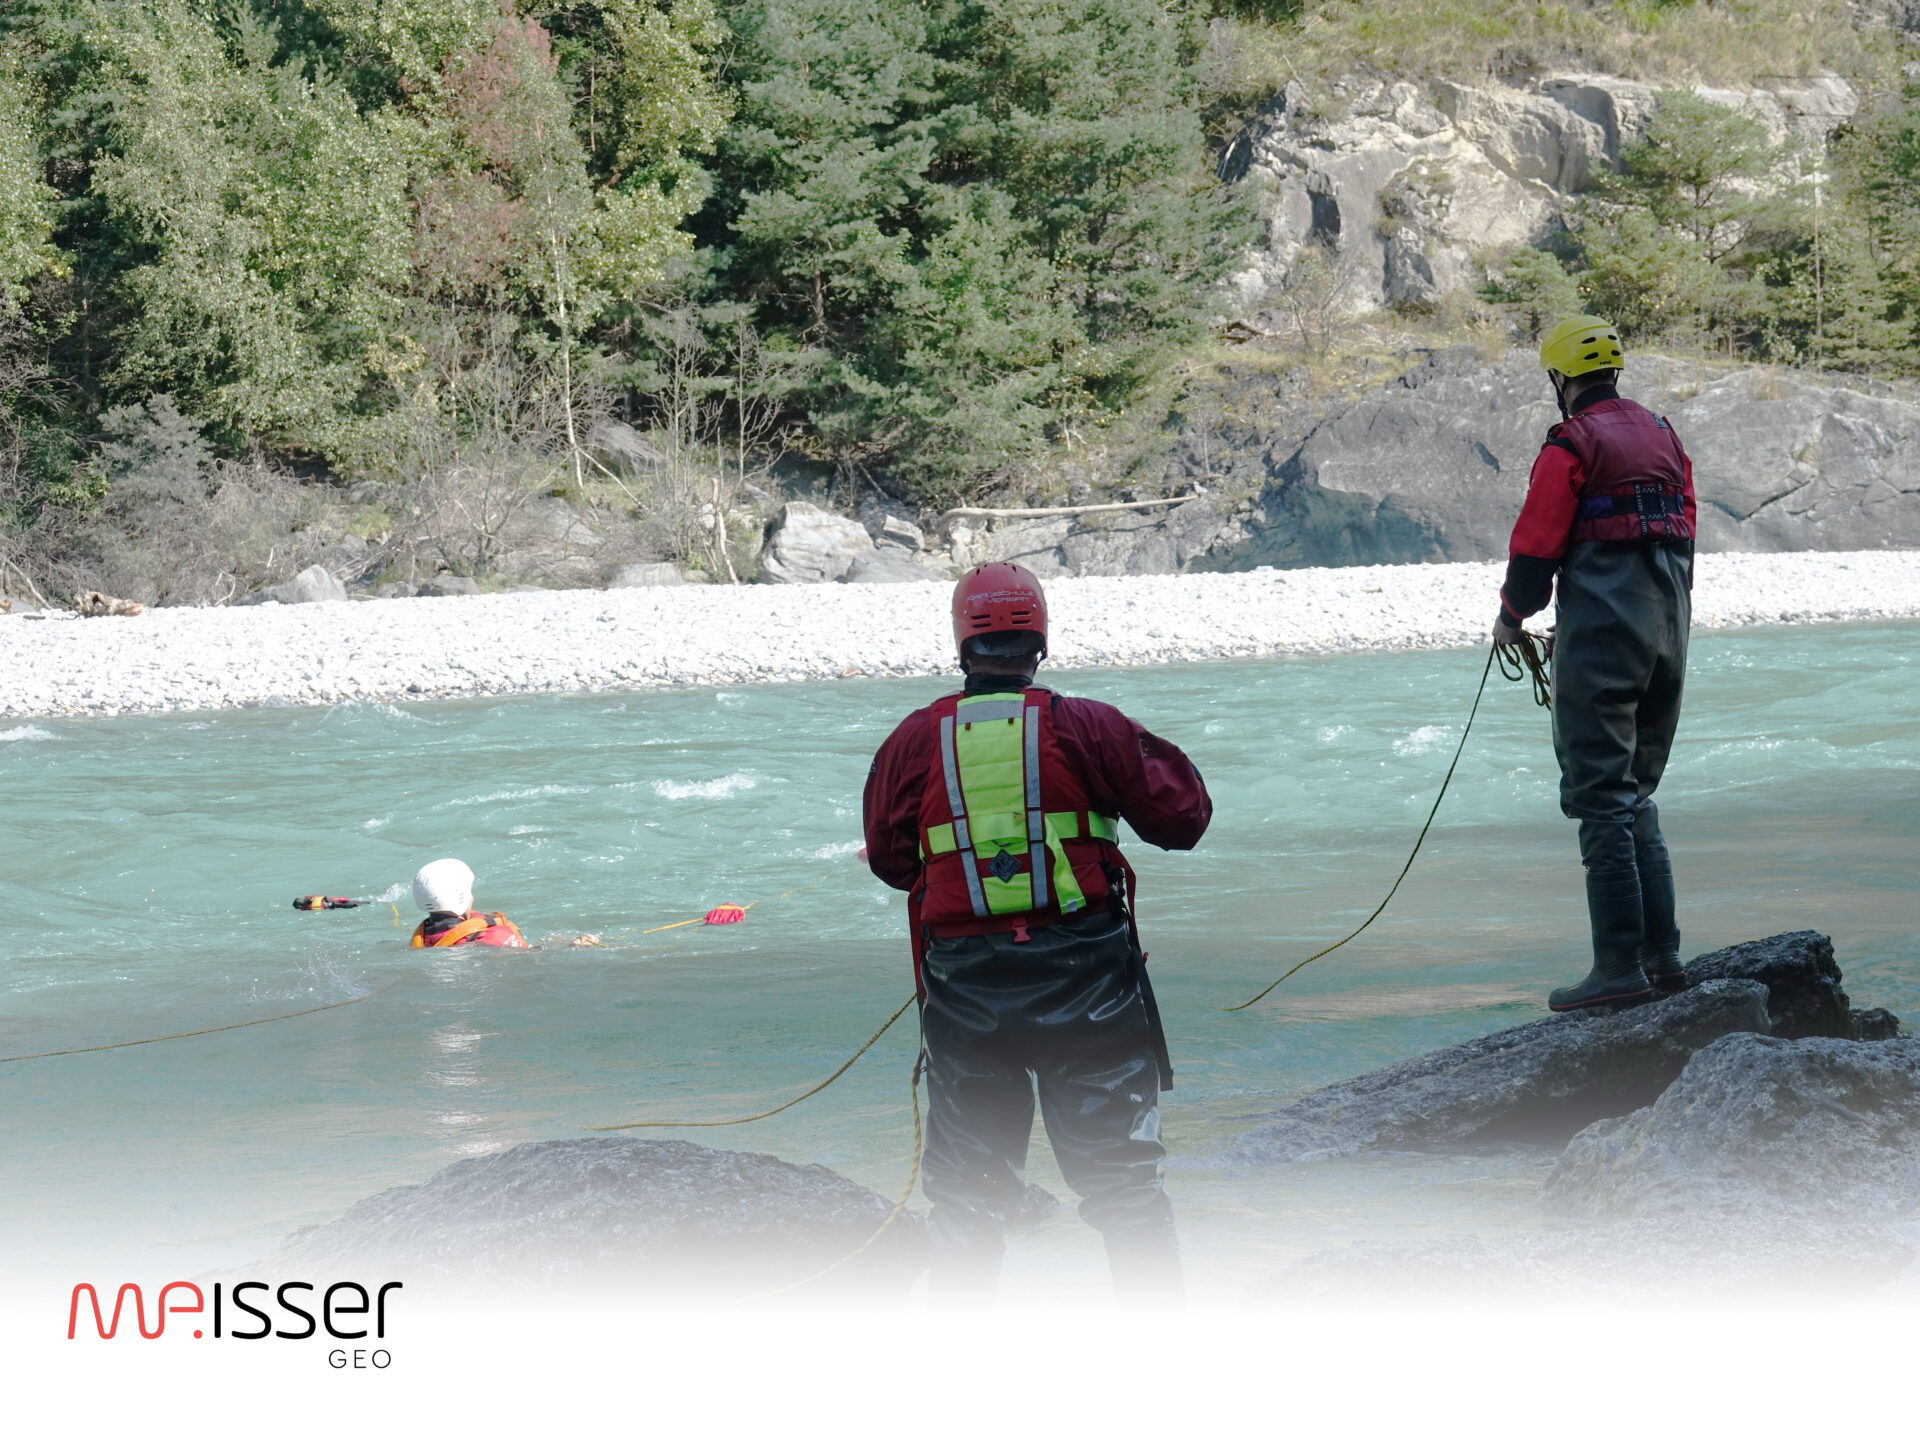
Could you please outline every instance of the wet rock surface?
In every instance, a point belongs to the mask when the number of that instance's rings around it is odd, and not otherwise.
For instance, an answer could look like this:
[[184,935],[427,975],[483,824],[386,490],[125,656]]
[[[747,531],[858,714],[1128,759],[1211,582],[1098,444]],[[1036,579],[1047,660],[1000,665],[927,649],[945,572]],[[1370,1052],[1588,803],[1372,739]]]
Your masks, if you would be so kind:
[[1756,980],[1729,978],[1708,981],[1678,996],[1612,1015],[1557,1015],[1453,1046],[1313,1092],[1240,1139],[1236,1154],[1249,1163],[1278,1163],[1329,1158],[1382,1149],[1430,1149],[1513,1141],[1560,1142],[1600,1118],[1622,1115],[1649,1103],[1676,1078],[1695,1052],[1730,1034],[1768,1032],[1768,989]]
[[1920,1037],[1870,1042],[1821,1038],[1787,1040],[1758,1035],[1730,1035],[1701,1050],[1655,1103],[1630,1115],[1597,1123],[1573,1138],[1546,1182],[1544,1197],[1550,1212],[1585,1219],[1793,1213],[1827,1216],[1852,1223],[1903,1216],[1920,1207]]
[[1830,938],[1816,931],[1799,931],[1743,943],[1699,956],[1685,967],[1690,984],[1723,979],[1753,980],[1767,986],[1770,1035],[1791,1040],[1815,1036],[1849,1039],[1856,1037],[1853,1014]]
[[769,1155],[711,1149],[686,1142],[611,1137],[531,1143],[447,1167],[422,1184],[391,1189],[362,1200],[333,1223],[295,1235],[252,1270],[284,1274],[374,1268],[423,1286],[460,1287],[466,1283],[620,1287],[627,1298],[659,1291],[723,1300],[808,1281],[796,1294],[816,1300],[826,1295],[901,1291],[922,1269],[924,1242],[919,1219],[902,1213],[864,1251],[822,1278],[809,1279],[866,1243],[890,1213],[893,1202],[820,1165],[793,1165]]

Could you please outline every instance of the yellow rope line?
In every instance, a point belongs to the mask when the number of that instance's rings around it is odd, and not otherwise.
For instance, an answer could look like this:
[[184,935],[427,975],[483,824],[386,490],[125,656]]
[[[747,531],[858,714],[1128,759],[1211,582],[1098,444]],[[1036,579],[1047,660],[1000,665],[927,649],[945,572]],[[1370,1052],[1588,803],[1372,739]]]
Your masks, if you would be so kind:
[[[791,888],[771,898],[778,900],[783,900],[816,887],[835,873],[830,871],[823,873],[805,884]],[[706,923],[706,914],[702,916],[640,931],[642,936]],[[764,896],[738,907],[744,912],[749,911],[764,899],[769,898]]]
[[0,1064],[125,1048],[201,1036],[298,1018],[361,1003],[389,990],[401,982],[397,980],[359,997],[279,1015],[259,1018],[196,1030],[140,1039],[4,1057],[0,1057]]
[[1404,865],[1383,900],[1357,928],[1341,939],[1299,962],[1260,992],[1241,1004],[1219,1008],[1228,1013],[1242,1011],[1256,1004],[1301,969],[1342,947],[1365,931],[1385,910],[1409,872],[1426,839],[1462,756],[1498,650],[1498,646],[1489,648],[1487,661],[1460,741],[1429,814]]
[[1514,646],[1495,644],[1502,674],[1509,682],[1531,678],[1534,702],[1543,708],[1551,706],[1551,679],[1549,670],[1537,646],[1537,637],[1523,630],[1519,642]]
[[918,1086],[926,1061],[924,1048],[917,1057],[910,1078],[910,1101],[912,1109],[914,1138],[913,1158],[906,1187],[883,1221],[858,1247],[819,1271],[787,1285],[741,1297],[733,1303],[744,1304],[776,1297],[812,1284],[852,1261],[872,1247],[906,1208],[918,1182],[924,1155],[924,1134],[918,1096]]
[[720,1128],[748,1123],[771,1117],[795,1106],[828,1087],[850,1069],[901,1017],[915,1001],[915,996],[911,996],[844,1062],[827,1078],[789,1101],[763,1112],[729,1119],[696,1121],[651,1120],[584,1128],[594,1133],[604,1133],[641,1128]]

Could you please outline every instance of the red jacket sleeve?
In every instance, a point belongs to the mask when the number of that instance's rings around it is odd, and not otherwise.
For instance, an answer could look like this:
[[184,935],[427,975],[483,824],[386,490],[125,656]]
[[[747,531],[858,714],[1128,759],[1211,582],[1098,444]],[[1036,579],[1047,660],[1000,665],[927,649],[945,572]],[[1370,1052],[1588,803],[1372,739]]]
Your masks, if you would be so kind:
[[1088,699],[1061,697],[1054,704],[1055,732],[1070,763],[1074,763],[1087,784],[1092,807],[1102,813],[1119,815],[1147,842],[1165,849],[1192,849],[1203,836],[1211,820],[1211,800],[1199,771],[1178,747],[1152,734],[1112,706]]
[[1568,449],[1551,441],[1543,446],[1531,472],[1527,495],[1512,534],[1506,579],[1501,591],[1502,618],[1514,623],[1541,610],[1551,598],[1553,576],[1566,551],[1585,477],[1578,458]]
[[864,793],[863,820],[869,867],[875,876],[894,889],[911,890],[919,880],[922,865],[919,853],[919,810],[933,756],[931,726],[926,709],[910,714],[883,743],[871,766]]

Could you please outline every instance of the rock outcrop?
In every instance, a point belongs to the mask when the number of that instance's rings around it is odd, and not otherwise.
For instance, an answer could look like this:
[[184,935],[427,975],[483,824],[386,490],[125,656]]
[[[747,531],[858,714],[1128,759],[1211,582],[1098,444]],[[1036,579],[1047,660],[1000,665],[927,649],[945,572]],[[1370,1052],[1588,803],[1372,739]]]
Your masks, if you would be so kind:
[[866,1243],[887,1218],[892,1202],[824,1167],[794,1165],[763,1154],[714,1150],[685,1142],[608,1137],[523,1144],[501,1154],[458,1162],[419,1185],[387,1190],[361,1201],[333,1223],[298,1234],[248,1272],[276,1275],[376,1270],[445,1290],[480,1283],[520,1287],[618,1286],[627,1296],[671,1293],[721,1301],[802,1282],[808,1299],[839,1293],[903,1289],[923,1267],[921,1222],[902,1213],[865,1250],[817,1281],[810,1278]]
[[766,579],[779,583],[823,583],[840,579],[860,556],[872,553],[875,546],[865,527],[855,520],[825,510],[808,502],[790,501],[784,506],[780,518],[769,527],[761,557],[761,573]]
[[[1233,518],[1185,568],[1222,569],[1500,559],[1545,432],[1557,417],[1533,356],[1516,351],[1491,365],[1468,346],[1436,353],[1426,364],[1327,416],[1284,456],[1266,448],[1270,475],[1244,515]],[[1694,460],[1703,551],[1757,551],[1878,549],[1920,546],[1920,404],[1911,399],[1748,368],[1705,366],[1639,354],[1630,359],[1624,392],[1670,418]]]
[[1856,1038],[1856,1024],[1830,938],[1813,931],[1784,933],[1702,955],[1685,966],[1689,981],[1697,985],[1713,980],[1734,978],[1757,981],[1768,988],[1769,1035],[1786,1040],[1811,1037]]
[[[1140,574],[1501,559],[1535,459],[1556,413],[1534,356],[1517,350],[1490,361],[1472,346],[1439,351],[1403,375],[1344,401],[1293,395],[1291,380],[1248,371],[1236,402],[1242,418],[1187,436],[1161,476],[1167,489],[1194,484],[1209,493],[1174,510],[956,523],[947,534],[955,565],[1012,558],[1042,574]],[[1694,460],[1703,551],[1766,552],[1920,547],[1920,396],[1867,382],[1845,385],[1798,374],[1634,354],[1623,390],[1671,419]]]
[[1678,1079],[1652,1105],[1627,1116],[1601,1121],[1574,1137],[1547,1180],[1544,1195],[1549,1209],[1575,1218],[1604,1220],[1786,1212],[1856,1223],[1907,1215],[1920,1205],[1920,1038],[1871,1043],[1822,1038],[1791,1040],[1745,1034],[1726,1036],[1693,1056]]
[[286,604],[346,601],[349,595],[343,582],[324,565],[315,564],[300,572],[287,582],[265,587],[250,599],[249,603],[277,603]]
[[[1654,88],[1616,77],[1575,74],[1545,77],[1526,84],[1391,81],[1357,77],[1336,83],[1320,97],[1296,80],[1260,110],[1228,148],[1221,173],[1258,188],[1267,225],[1266,243],[1235,282],[1242,310],[1255,314],[1289,283],[1302,251],[1311,244],[1334,257],[1346,304],[1358,310],[1389,303],[1423,305],[1482,282],[1487,253],[1539,241],[1561,224],[1565,202],[1618,162],[1622,147],[1636,139],[1655,106]],[[1824,135],[1848,120],[1859,106],[1855,90],[1839,77],[1818,77],[1740,91],[1698,89],[1703,98],[1745,110],[1763,121],[1776,143],[1793,134]]]
[[1235,1153],[1249,1163],[1276,1163],[1330,1158],[1373,1150],[1435,1149],[1504,1141],[1562,1141],[1599,1118],[1622,1115],[1651,1102],[1678,1076],[1694,1053],[1728,1034],[1768,1032],[1768,991],[1756,981],[1722,978],[1660,1002],[1612,1015],[1557,1015],[1440,1050],[1315,1091],[1240,1138]]

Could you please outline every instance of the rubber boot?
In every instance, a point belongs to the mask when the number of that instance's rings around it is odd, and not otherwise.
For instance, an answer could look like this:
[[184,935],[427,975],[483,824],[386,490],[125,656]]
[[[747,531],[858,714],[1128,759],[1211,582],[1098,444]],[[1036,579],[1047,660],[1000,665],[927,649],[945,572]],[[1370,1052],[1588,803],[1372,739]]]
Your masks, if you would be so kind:
[[1677,994],[1688,988],[1688,981],[1679,957],[1681,935],[1677,927],[1675,890],[1670,857],[1658,824],[1657,811],[1652,801],[1644,802],[1636,813],[1634,828],[1635,857],[1641,886],[1645,936],[1641,951],[1642,966],[1657,998]]
[[1595,958],[1592,972],[1578,984],[1554,990],[1549,997],[1549,1009],[1560,1012],[1600,1007],[1623,1008],[1653,999],[1652,987],[1639,962],[1646,932],[1640,884],[1636,870],[1588,871],[1586,883]]
[[1176,1309],[1184,1304],[1183,1272],[1176,1231],[1170,1217],[1120,1231],[1109,1231],[1103,1236],[1117,1300],[1124,1307],[1134,1309]]

